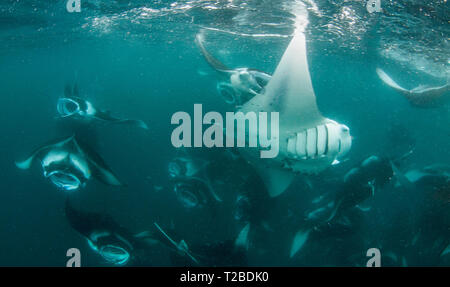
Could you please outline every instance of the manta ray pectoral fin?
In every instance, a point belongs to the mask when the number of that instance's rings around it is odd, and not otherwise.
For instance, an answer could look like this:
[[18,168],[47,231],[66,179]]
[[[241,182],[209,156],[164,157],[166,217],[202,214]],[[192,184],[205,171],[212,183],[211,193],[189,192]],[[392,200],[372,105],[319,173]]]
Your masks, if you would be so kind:
[[158,240],[154,238],[154,234],[152,232],[148,231],[144,231],[134,235],[134,238],[138,239],[147,244],[151,246],[156,245],[160,242]]
[[381,69],[377,67],[376,71],[379,77],[384,83],[398,91],[404,94],[408,94],[411,92],[406,89],[400,86],[386,73]]
[[32,164],[34,160],[38,155],[46,150],[50,149],[54,147],[62,146],[66,144],[74,139],[73,135],[61,141],[50,143],[52,144],[47,144],[40,147],[33,151],[30,156],[26,159],[22,161],[16,161],[15,164],[19,169],[23,169],[24,170],[29,169]]
[[137,127],[147,130],[150,128],[148,126],[144,121],[140,120],[130,120],[128,119],[123,121],[125,123],[126,123],[137,126]]
[[215,201],[220,202],[222,202],[223,201],[220,196],[216,193],[209,179],[207,178],[205,179],[198,177],[193,176],[189,178],[192,179],[194,179],[204,184],[208,191]]
[[278,196],[284,192],[291,183],[295,176],[295,174],[288,170],[285,170],[281,168],[265,167],[256,167],[267,189],[270,196],[274,197]]
[[91,149],[88,154],[85,152],[89,163],[89,167],[91,170],[93,176],[98,180],[108,185],[117,186],[121,186],[125,185],[123,184],[106,164],[100,156],[93,151]]
[[338,200],[337,202],[333,202],[333,208],[329,216],[326,220],[326,222],[329,222],[333,220],[337,215],[341,205],[343,201],[344,200]]
[[35,155],[30,156],[30,157],[23,161],[16,161],[15,164],[19,169],[23,169],[24,170],[29,169],[32,163],[34,158],[35,158]]
[[75,138],[73,141],[74,146],[77,151],[85,156],[88,163],[88,167],[92,175],[98,180],[108,185],[117,186],[122,186],[124,185],[107,165],[101,156],[95,151],[89,147],[90,146],[83,143],[82,148]]
[[136,238],[145,238],[152,237],[153,235],[150,231],[146,230],[148,231],[143,231],[138,233],[133,236]]
[[414,185],[398,168],[391,160],[390,162],[391,166],[394,173],[394,175],[400,185],[400,186],[409,191],[414,190],[415,186]]
[[303,247],[307,241],[309,237],[311,230],[312,229],[301,229],[295,234],[292,245],[291,244],[290,254],[290,258],[291,258],[297,254]]
[[448,244],[445,249],[441,252],[440,257],[442,257],[450,253],[450,244]]
[[220,196],[216,193],[210,182],[208,181],[207,187],[208,185],[208,190],[213,197],[215,201],[220,202],[222,202],[223,201]]
[[371,210],[371,206],[356,205],[356,208],[363,212],[367,212]]
[[235,247],[243,248],[246,250],[248,250],[249,246],[249,240],[248,236],[250,229],[250,223],[247,223],[244,227],[239,233],[238,236],[235,241]]
[[124,184],[113,174],[111,170],[102,167],[94,163],[92,166],[92,171],[95,178],[104,183],[109,185],[116,186],[123,186]]
[[[272,77],[265,88],[264,94],[258,94],[243,105],[241,111],[245,113],[250,112],[275,112],[279,113],[279,138],[285,138],[289,137],[291,133],[297,133],[303,130],[313,128],[325,124],[328,120],[321,115],[316,103],[316,97],[313,88],[308,66],[306,41],[304,33],[296,33],[283,55]],[[253,157],[253,161],[266,185],[269,193],[272,197],[279,195],[289,186],[294,177],[294,173],[290,170],[286,170],[280,167],[281,162],[271,166],[269,162],[267,165],[261,164],[262,159]],[[278,157],[285,156],[287,152],[283,151],[283,143],[280,142],[281,152]],[[312,171],[319,169],[312,164]]]
[[331,164],[332,165],[337,165],[341,163],[339,160],[335,159],[334,160]]
[[256,96],[243,106],[243,110],[255,110],[279,112],[280,116],[280,124],[287,128],[293,127],[297,130],[303,127],[310,127],[315,126],[324,121],[324,117],[320,113],[318,109],[309,71],[307,59],[306,40],[303,33],[297,33],[291,41],[277,67],[274,74],[265,88],[265,92]]

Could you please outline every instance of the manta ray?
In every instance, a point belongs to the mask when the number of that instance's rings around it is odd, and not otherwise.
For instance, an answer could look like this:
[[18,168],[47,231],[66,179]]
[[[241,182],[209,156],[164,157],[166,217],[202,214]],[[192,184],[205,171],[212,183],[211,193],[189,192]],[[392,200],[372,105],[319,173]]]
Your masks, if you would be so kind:
[[203,34],[199,33],[196,37],[195,41],[205,59],[211,67],[221,75],[223,79],[228,80],[217,84],[217,89],[227,104],[241,105],[262,91],[269,81],[271,77],[271,75],[259,70],[251,68],[239,68],[231,69],[221,62],[207,51],[205,47]]
[[98,254],[107,262],[116,265],[127,265],[131,261],[139,261],[139,250],[151,248],[159,243],[149,231],[144,231],[135,235],[115,221],[110,215],[106,214],[85,211],[74,208],[69,199],[66,199],[65,214],[67,220],[71,227],[87,240],[88,245],[94,252]]
[[409,90],[406,89],[397,84],[390,76],[381,69],[377,67],[376,71],[379,77],[383,82],[403,95],[413,106],[420,107],[432,107],[438,105],[439,103],[450,90],[450,84],[434,87],[422,86],[422,85]]
[[127,125],[136,126],[143,129],[148,130],[148,126],[145,122],[141,120],[129,119],[124,119],[113,116],[111,112],[100,109],[96,107],[89,101],[80,97],[79,95],[77,86],[75,85],[72,89],[69,85],[65,87],[64,97],[60,97],[57,102],[57,112],[61,118],[72,118],[78,120],[89,122],[95,120],[107,123],[114,124],[120,124]]
[[42,145],[33,151],[26,159],[15,163],[19,169],[26,170],[30,168],[35,161],[39,161],[42,168],[44,177],[48,179],[59,188],[66,191],[73,191],[85,186],[88,181],[94,178],[108,185],[117,186],[122,186],[121,182],[106,164],[99,154],[85,146],[81,147],[74,135],[62,140],[52,141],[51,143]]
[[[311,80],[307,60],[306,41],[303,33],[296,33],[288,46],[271,79],[268,83],[263,93],[257,95],[247,102],[239,110],[244,113],[251,112],[279,112],[279,153],[277,157],[270,159],[263,159],[258,156],[260,148],[245,148],[240,150],[244,158],[257,169],[266,186],[270,196],[274,197],[283,193],[293,180],[295,173],[316,174],[330,166],[349,151],[351,146],[351,138],[349,128],[343,125],[322,116],[316,104],[316,99]],[[255,131],[249,130],[249,136],[254,136]]]

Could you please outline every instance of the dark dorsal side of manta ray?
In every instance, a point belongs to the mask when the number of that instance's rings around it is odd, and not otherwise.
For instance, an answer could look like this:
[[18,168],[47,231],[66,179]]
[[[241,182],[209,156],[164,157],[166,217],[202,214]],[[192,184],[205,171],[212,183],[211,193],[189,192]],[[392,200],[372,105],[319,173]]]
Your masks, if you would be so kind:
[[339,226],[339,225],[346,226],[345,222],[349,211],[355,207],[362,211],[367,211],[371,208],[364,208],[360,205],[375,194],[377,190],[389,182],[394,175],[394,171],[392,167],[389,159],[377,156],[370,156],[357,166],[350,169],[344,176],[342,182],[333,184],[336,190],[335,194],[330,202],[324,204],[307,215],[308,219],[298,231],[295,235],[291,246],[290,257],[292,257],[303,248],[312,233],[325,227],[329,227],[334,225]]
[[65,205],[65,214],[68,221],[71,227],[85,237],[90,238],[91,234],[97,231],[107,231],[119,234],[130,242],[134,247],[134,240],[132,234],[126,229],[120,225],[109,215],[91,212],[87,212],[75,209],[68,198]]
[[[265,184],[270,196],[275,197],[284,192],[293,180],[295,173],[316,174],[337,163],[351,149],[351,142],[350,129],[346,126],[330,119],[323,117],[318,109],[309,71],[307,58],[306,39],[303,33],[296,32],[284,53],[272,77],[262,93],[255,96],[247,102],[238,110],[244,113],[251,112],[257,112],[278,113],[279,118],[278,131],[278,138],[271,144],[278,144],[279,151],[275,158],[261,158],[262,148],[243,148],[239,150],[245,159],[256,168]],[[253,137],[258,137],[258,131],[250,130],[248,134]]]
[[[65,213],[67,219],[71,227],[87,239],[92,247],[103,256],[108,257],[103,251],[105,246],[109,248],[114,247],[119,251],[125,251],[131,255],[137,255],[136,251],[151,248],[161,244],[180,254],[188,257],[197,264],[198,262],[191,253],[185,241],[181,240],[178,244],[156,223],[154,223],[155,228],[150,231],[149,230],[134,234],[127,229],[116,222],[110,215],[93,212],[88,212],[75,209],[71,204],[70,200],[66,200]],[[136,260],[140,258],[132,258]]]
[[206,169],[209,164],[209,162],[198,158],[194,158],[187,154],[182,157],[178,157],[172,160],[169,166],[169,172],[172,182],[176,185],[185,183],[193,187],[193,194],[198,195],[198,198],[210,198],[218,202],[222,202],[222,200],[215,191],[207,174]]
[[[233,92],[239,94],[242,98],[243,94],[248,94],[248,96],[241,99],[239,103],[235,104],[242,104],[252,97],[262,92],[265,87],[271,78],[271,75],[256,69],[248,68],[239,68],[231,69],[221,62],[207,51],[204,44],[203,34],[198,34],[196,37],[195,42],[209,65],[231,83],[218,83],[218,89],[223,93],[230,89],[232,89],[227,93]],[[234,100],[227,100],[228,103],[235,103]]]
[[114,220],[110,215],[79,210],[73,207],[69,199],[67,199],[65,209],[66,218],[72,228],[87,240],[89,245],[93,250],[104,258],[108,262],[117,265],[123,265],[131,263],[134,265],[139,265],[148,261],[145,251],[155,246],[160,242],[154,238],[153,233],[149,231],[145,231],[135,234],[132,233]]
[[445,97],[449,98],[450,94],[450,84],[434,87],[419,86],[413,89],[409,90],[404,88],[399,85],[385,72],[381,69],[377,67],[376,71],[379,77],[384,83],[398,92],[404,96],[413,106],[420,107],[433,107],[439,105]]
[[57,110],[59,114],[62,118],[70,117],[89,120],[94,119],[105,122],[115,124],[123,124],[136,126],[144,129],[148,129],[147,124],[141,120],[129,119],[123,119],[112,116],[110,112],[99,109],[94,106],[91,102],[80,97],[77,86],[75,85],[72,90],[70,86],[66,86],[65,91],[64,97],[59,98],[57,105]]
[[68,170],[78,179],[80,183],[88,181],[93,176],[98,180],[108,185],[118,186],[123,185],[117,177],[107,165],[98,153],[90,149],[86,146],[80,146],[75,137],[75,135],[62,140],[58,140],[42,145],[33,151],[25,160],[16,162],[17,167],[24,170],[29,169],[35,160],[39,160],[44,172],[44,176],[49,177],[53,173],[57,172],[67,174]]

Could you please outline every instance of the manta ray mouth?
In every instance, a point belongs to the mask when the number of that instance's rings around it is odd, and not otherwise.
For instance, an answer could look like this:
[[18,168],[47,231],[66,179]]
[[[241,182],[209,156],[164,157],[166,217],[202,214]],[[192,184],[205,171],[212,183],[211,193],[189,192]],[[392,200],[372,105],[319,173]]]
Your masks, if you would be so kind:
[[170,177],[174,178],[185,175],[186,173],[186,166],[181,163],[180,161],[176,160],[171,162],[170,161],[168,169]]
[[185,208],[192,208],[196,207],[200,205],[200,201],[198,197],[195,193],[190,190],[192,188],[190,185],[186,184],[176,184],[174,190],[177,196],[177,198],[180,202]]
[[219,93],[226,103],[231,105],[236,103],[236,97],[234,89],[230,84],[226,83],[218,83],[217,85],[217,89]]
[[122,265],[126,264],[129,260],[130,258],[130,254],[128,251],[121,247],[109,244],[108,245],[102,246],[99,250],[99,254],[108,262],[118,265]]
[[57,170],[49,173],[45,176],[48,178],[59,188],[66,191],[73,191],[78,189],[82,184],[79,178],[74,175],[73,174],[62,171]]
[[80,108],[79,104],[75,101],[69,98],[60,98],[59,100],[58,98],[57,109],[58,113],[63,117],[68,117],[79,113],[80,112]]

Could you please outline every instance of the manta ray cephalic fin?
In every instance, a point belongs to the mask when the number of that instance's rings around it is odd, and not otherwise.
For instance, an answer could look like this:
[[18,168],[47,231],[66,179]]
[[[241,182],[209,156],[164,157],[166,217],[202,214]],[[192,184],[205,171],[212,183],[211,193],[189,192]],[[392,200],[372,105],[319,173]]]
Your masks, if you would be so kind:
[[388,74],[381,69],[377,67],[376,72],[381,80],[387,85],[396,90],[402,93],[408,93],[410,92],[406,89],[397,84]]
[[214,69],[220,72],[227,73],[231,71],[231,70],[207,51],[203,43],[204,41],[204,35],[201,33],[196,35],[196,37],[195,42],[200,49],[202,54],[210,66]]

